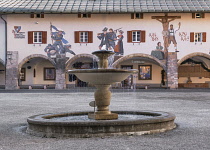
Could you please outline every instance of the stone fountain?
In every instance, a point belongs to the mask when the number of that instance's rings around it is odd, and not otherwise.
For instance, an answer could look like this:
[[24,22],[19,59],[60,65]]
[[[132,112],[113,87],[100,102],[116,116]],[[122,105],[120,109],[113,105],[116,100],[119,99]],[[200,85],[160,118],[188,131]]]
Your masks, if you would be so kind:
[[80,80],[91,83],[93,85],[97,88],[94,95],[95,97],[95,104],[97,108],[97,111],[93,113],[89,113],[88,115],[90,119],[103,120],[107,120],[118,119],[118,114],[109,112],[109,108],[111,97],[111,93],[109,89],[111,85],[112,84],[116,82],[120,82],[124,80],[130,75],[138,72],[138,70],[132,69],[128,70],[120,69],[107,69],[108,67],[108,57],[114,54],[114,52],[105,50],[99,50],[101,51],[96,51],[92,53],[92,54],[96,55],[99,59],[98,66],[100,67],[97,69],[88,69],[70,70],[69,73],[71,74],[75,74]]
[[114,52],[105,50],[101,50],[91,53],[99,57],[98,69],[81,69],[71,70],[67,71],[71,74],[75,74],[80,80],[90,83],[96,87],[95,95],[95,104],[97,108],[97,112],[75,112],[55,114],[44,114],[32,116],[27,119],[28,123],[27,133],[38,136],[47,137],[82,137],[111,135],[134,134],[148,134],[162,132],[175,128],[176,126],[174,123],[175,116],[173,114],[164,112],[140,111],[112,111],[112,113],[109,109],[111,98],[111,93],[109,89],[111,85],[116,82],[120,82],[126,79],[130,75],[138,72],[138,70],[132,69],[128,70],[120,69],[108,69],[108,57],[114,54]]

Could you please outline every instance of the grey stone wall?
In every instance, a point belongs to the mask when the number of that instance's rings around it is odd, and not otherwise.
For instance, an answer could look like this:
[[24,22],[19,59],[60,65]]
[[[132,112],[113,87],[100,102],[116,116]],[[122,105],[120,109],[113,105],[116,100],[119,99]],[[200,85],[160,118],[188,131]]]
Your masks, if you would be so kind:
[[177,89],[178,87],[178,72],[177,57],[177,53],[173,52],[169,52],[168,54],[167,63],[167,75],[168,87],[171,89]]
[[6,74],[5,89],[9,90],[18,89],[18,52],[16,51],[8,51],[7,54],[7,59],[6,70]]
[[65,54],[61,54],[60,56],[60,54],[56,56],[56,68],[55,66],[56,70],[56,84],[55,89],[66,89],[66,83],[65,72],[65,68],[66,56]]

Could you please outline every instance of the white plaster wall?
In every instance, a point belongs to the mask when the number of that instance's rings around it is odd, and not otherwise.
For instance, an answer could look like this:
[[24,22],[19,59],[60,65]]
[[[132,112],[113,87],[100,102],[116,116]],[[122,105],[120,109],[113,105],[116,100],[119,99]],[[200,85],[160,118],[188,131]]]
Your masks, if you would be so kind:
[[[6,49],[5,42],[5,23],[0,17],[0,32],[1,30],[0,39],[0,60],[1,58],[4,62],[5,64],[5,47]],[[4,16],[3,18],[5,18]]]
[[[47,44],[34,44],[28,44],[28,31],[48,31],[48,43],[51,43],[50,30],[50,22],[57,27],[63,29],[66,33],[65,37],[69,41],[72,46],[72,50],[77,54],[84,53],[90,53],[93,51],[98,50],[98,46],[100,41],[97,37],[97,33],[101,33],[103,28],[105,27],[116,29],[121,27],[124,32],[124,55],[135,53],[143,53],[150,54],[151,50],[155,49],[157,42],[159,41],[163,43],[161,32],[162,32],[162,24],[156,20],[151,18],[151,16],[163,16],[163,13],[144,13],[144,19],[131,19],[131,14],[92,14],[91,18],[78,18],[76,14],[45,14],[45,18],[30,18],[30,14],[20,14],[8,15],[8,40],[9,38],[8,50],[14,50],[19,51],[19,62],[24,58],[32,54],[45,54],[44,49]],[[197,52],[209,53],[210,47],[209,40],[210,42],[210,34],[209,30],[210,22],[210,14],[206,12],[205,18],[199,19],[192,19],[192,13],[180,13],[172,14],[171,12],[170,17],[175,15],[180,16],[183,18],[170,22],[174,25],[174,29],[178,27],[178,23],[181,22],[181,26],[180,30],[176,33],[176,38],[178,45],[178,50],[181,50],[178,54],[178,59],[183,57],[190,53]],[[181,37],[179,36],[179,32],[186,32],[189,37],[191,32],[207,32],[207,42],[200,44],[202,43],[190,43],[190,41],[181,41]],[[132,30],[146,30],[146,43],[137,44],[127,43],[127,31]],[[82,44],[74,43],[74,31],[93,31],[93,43],[86,44]],[[26,32],[26,39],[14,39],[12,32],[15,26],[22,26],[21,32]],[[149,36],[150,33],[156,33],[158,40],[154,41]],[[173,44],[169,47],[173,52]],[[73,55],[68,54],[69,58]],[[35,24],[36,21],[39,24]]]

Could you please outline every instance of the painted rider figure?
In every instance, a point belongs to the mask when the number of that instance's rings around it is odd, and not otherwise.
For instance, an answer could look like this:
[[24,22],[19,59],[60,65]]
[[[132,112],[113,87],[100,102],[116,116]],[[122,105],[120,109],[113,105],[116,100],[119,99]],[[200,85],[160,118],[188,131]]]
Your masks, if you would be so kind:
[[51,36],[51,37],[54,41],[53,45],[56,49],[57,52],[59,52],[63,51],[63,45],[62,41],[63,35],[63,31],[58,31],[56,34]]

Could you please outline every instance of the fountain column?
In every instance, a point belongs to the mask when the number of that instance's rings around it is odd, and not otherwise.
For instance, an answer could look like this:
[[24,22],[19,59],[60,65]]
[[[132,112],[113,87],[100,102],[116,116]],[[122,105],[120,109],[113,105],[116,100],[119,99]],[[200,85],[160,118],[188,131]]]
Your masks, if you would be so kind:
[[[97,107],[97,111],[93,113],[89,113],[88,116],[89,118],[99,120],[107,120],[118,119],[118,114],[114,113],[111,113],[111,111],[109,111],[109,107],[111,99],[111,92],[109,89],[111,85],[107,84],[97,84],[94,86],[98,89],[95,92],[94,96],[95,98],[95,102]],[[114,52],[107,51],[104,51],[104,53],[97,52],[93,52],[93,54],[97,56],[99,58],[99,62],[98,63],[99,69],[107,69],[108,67],[108,57],[114,54]]]

